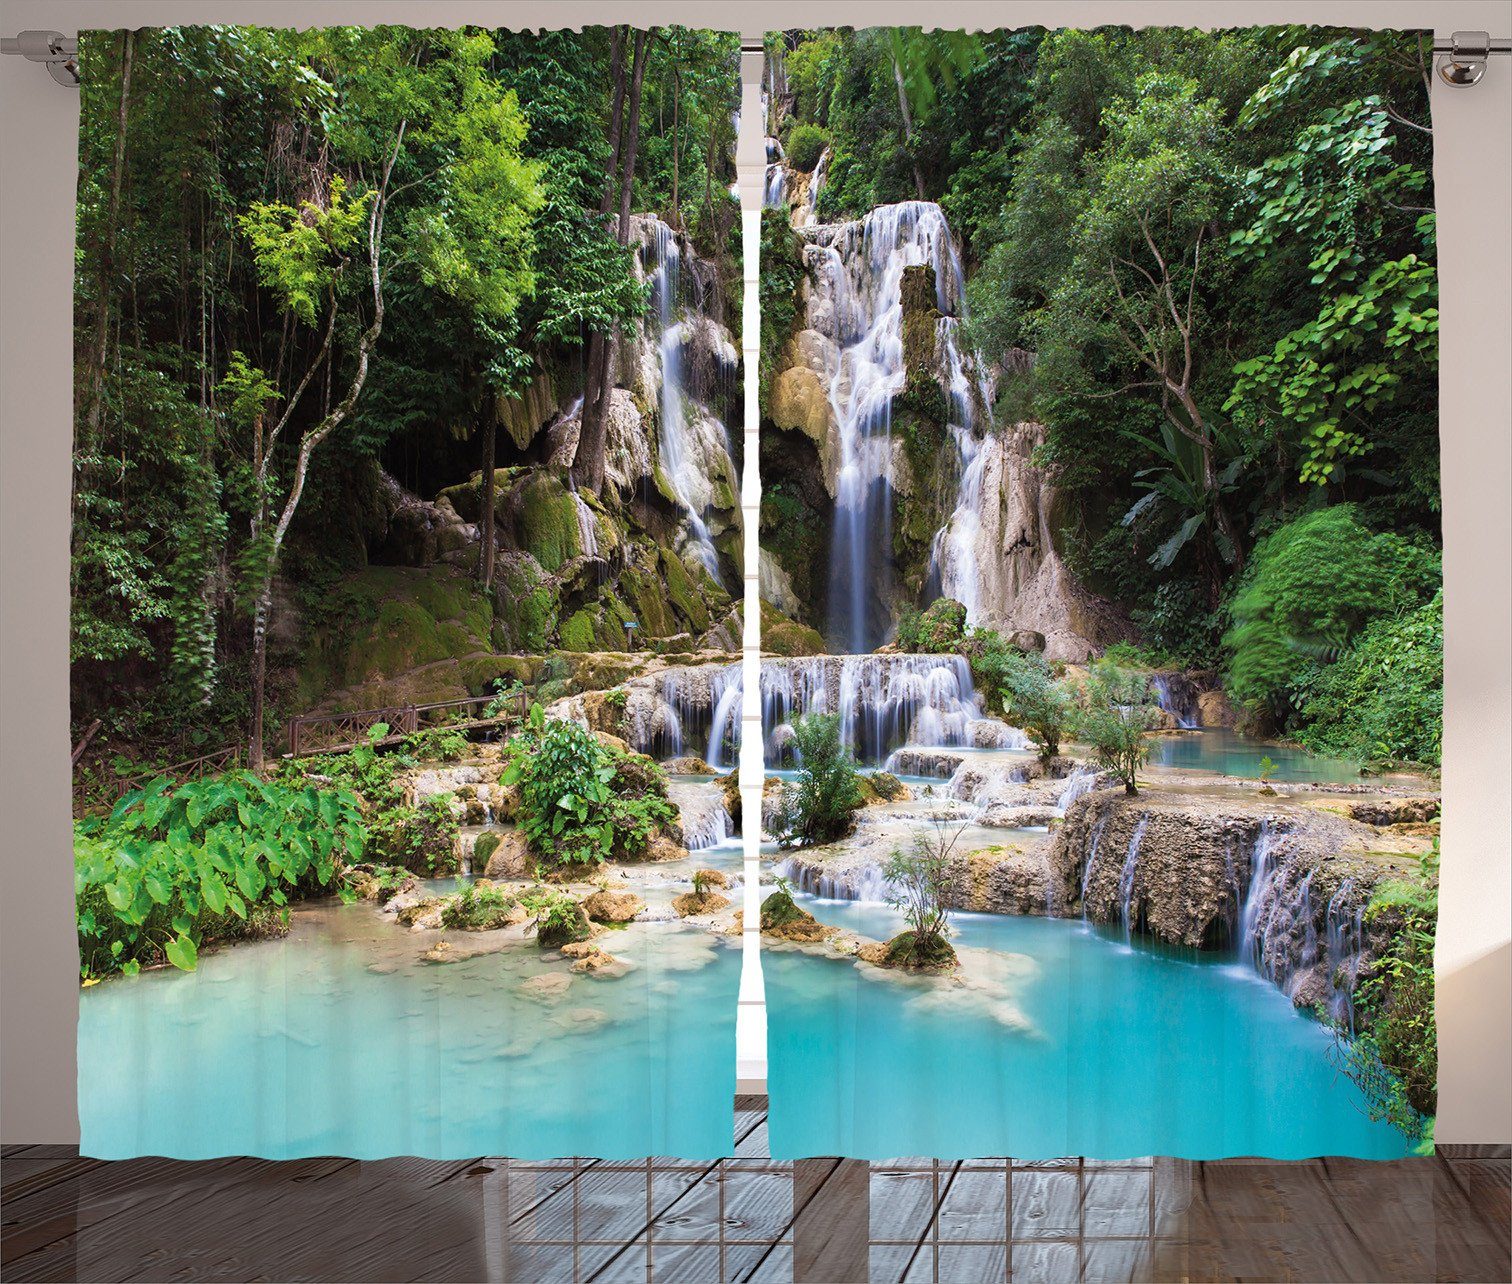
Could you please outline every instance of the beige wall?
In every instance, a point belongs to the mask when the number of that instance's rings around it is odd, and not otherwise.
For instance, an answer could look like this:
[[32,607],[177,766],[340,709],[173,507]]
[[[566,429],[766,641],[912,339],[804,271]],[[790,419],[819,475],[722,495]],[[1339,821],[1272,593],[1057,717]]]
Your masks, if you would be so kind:
[[[71,384],[70,286],[78,96],[19,58],[0,59],[0,579],[0,1104],[0,1133],[6,1142],[76,1140],[74,1089],[76,961],[72,928],[67,711],[68,504]],[[1512,369],[1512,250],[1512,59],[1499,59],[1473,91],[1434,87],[1443,325],[1441,398],[1447,594],[1444,859],[1439,948],[1441,1085],[1438,1139],[1444,1143],[1512,1142],[1512,945],[1510,658],[1512,654]],[[923,16],[916,0],[775,0],[737,5],[724,0],[75,0],[7,0],[0,4],[0,32],[210,21],[302,25],[318,22],[482,23],[527,26],[622,21],[765,27],[915,23]],[[1198,25],[1291,22],[1512,31],[1512,2],[1500,0],[1161,0],[937,0],[925,12],[937,24],[976,27],[1137,22]]]

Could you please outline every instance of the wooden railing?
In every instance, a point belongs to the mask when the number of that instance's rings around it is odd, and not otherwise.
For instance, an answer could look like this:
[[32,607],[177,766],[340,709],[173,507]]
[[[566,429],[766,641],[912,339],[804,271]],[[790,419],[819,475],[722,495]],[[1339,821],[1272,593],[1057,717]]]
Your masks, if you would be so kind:
[[[458,730],[514,724],[522,721],[529,705],[524,691],[507,697],[487,696],[423,704],[411,704],[325,714],[306,714],[290,719],[286,725],[288,757],[298,757],[320,753],[344,752],[369,741],[372,728],[385,724],[388,733],[371,743],[384,745],[398,742],[424,729],[443,726]],[[486,712],[492,705],[497,711],[490,715]]]
[[[246,752],[245,745],[225,746],[211,753],[165,766],[99,782],[95,790],[101,800],[111,803],[162,776],[180,782],[199,779],[205,776],[237,769],[242,766]],[[88,782],[76,776],[74,786],[76,794],[84,794]]]
[[[375,742],[382,746],[396,743],[421,730],[443,726],[462,731],[487,727],[508,730],[522,723],[530,705],[525,691],[503,697],[487,696],[423,704],[409,704],[362,710],[297,716],[286,723],[288,756],[295,757],[321,753],[341,753],[368,742],[371,728],[386,723],[389,731]],[[116,778],[95,781],[75,772],[74,791],[79,806],[88,794],[94,806],[114,801],[160,777],[182,782],[241,768],[246,760],[246,746],[237,743],[188,760]],[[491,704],[496,710],[491,716],[486,712]]]

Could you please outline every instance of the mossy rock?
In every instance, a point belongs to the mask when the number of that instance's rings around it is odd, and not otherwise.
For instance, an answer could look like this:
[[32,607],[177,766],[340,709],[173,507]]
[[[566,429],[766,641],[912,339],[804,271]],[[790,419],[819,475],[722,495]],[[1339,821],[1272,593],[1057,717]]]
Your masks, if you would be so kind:
[[685,620],[695,634],[706,631],[710,623],[710,611],[686,564],[673,551],[662,549],[660,559],[666,596],[681,620]]
[[880,962],[881,966],[916,972],[936,974],[952,971],[959,963],[954,949],[944,937],[938,935],[920,936],[910,929],[888,941],[886,951]]
[[834,934],[835,930],[820,923],[811,915],[797,906],[788,892],[778,891],[764,899],[761,906],[760,929],[763,934],[782,939],[800,942],[819,942]]
[[539,652],[545,649],[557,627],[558,602],[552,592],[541,565],[529,553],[503,552],[498,559],[494,589],[494,620],[490,639],[495,650],[510,652]]
[[576,505],[566,485],[552,472],[537,470],[518,482],[507,498],[507,507],[513,515],[514,536],[519,548],[531,554],[546,572],[554,573],[570,560],[583,552],[579,536]]
[[561,625],[558,641],[561,649],[568,652],[589,652],[597,650],[595,630],[596,621],[595,614],[585,608],[577,611]]
[[575,942],[588,940],[593,934],[593,927],[580,905],[573,905],[573,915],[565,919],[556,918],[541,927],[538,934],[538,944],[543,949],[559,949],[563,946]]
[[494,609],[465,570],[442,564],[424,568],[370,567],[340,582],[332,592],[326,622],[305,647],[299,678],[299,701],[307,707],[332,690],[380,685],[425,666],[489,652]]
[[501,840],[501,835],[493,831],[486,831],[475,840],[472,858],[473,869],[486,868],[489,858],[497,848]]
[[789,618],[763,599],[760,604],[761,610],[761,647],[764,652],[782,656],[803,656],[818,655],[824,653],[824,639],[817,630]]

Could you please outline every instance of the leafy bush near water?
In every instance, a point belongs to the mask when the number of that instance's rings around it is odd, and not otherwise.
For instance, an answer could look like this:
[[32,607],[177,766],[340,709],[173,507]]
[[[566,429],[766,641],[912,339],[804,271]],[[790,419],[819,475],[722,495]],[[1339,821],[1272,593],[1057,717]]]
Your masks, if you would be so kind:
[[829,141],[827,133],[820,127],[806,123],[800,123],[793,126],[788,136],[785,149],[787,163],[794,170],[807,173],[813,170]]
[[666,793],[665,774],[648,758],[607,747],[577,723],[546,719],[540,705],[534,705],[526,728],[505,747],[509,760],[502,782],[520,786],[521,798],[517,821],[535,855],[553,865],[600,864],[612,857],[631,860],[644,856],[655,833],[678,816]]
[[800,764],[796,781],[783,786],[778,800],[774,824],[776,840],[783,847],[805,846],[832,842],[850,832],[853,824],[851,814],[864,800],[854,759],[841,743],[839,715],[807,714],[792,721],[793,741]]
[[1437,1101],[1437,1047],[1434,1002],[1435,994],[1434,951],[1438,909],[1438,841],[1423,859],[1420,880],[1393,880],[1379,884],[1366,911],[1367,922],[1396,919],[1390,945],[1355,991],[1356,1018],[1361,1032],[1351,1039],[1338,1031],[1337,1055],[1344,1071],[1361,1087],[1372,1119],[1388,1122],[1424,1147],[1430,1144]]
[[1059,753],[1061,740],[1072,732],[1076,719],[1076,704],[1069,691],[1054,680],[1046,661],[1039,654],[1024,654],[1011,649],[1003,661],[1000,691],[1002,705],[1008,719],[1027,733],[1039,747],[1041,759],[1048,761]]
[[1098,765],[1116,773],[1130,795],[1137,793],[1137,773],[1148,757],[1149,746],[1145,733],[1155,726],[1157,705],[1152,701],[1149,678],[1143,673],[1124,669],[1103,658],[1094,664],[1082,693],[1082,707],[1076,719],[1077,735],[1092,747]]
[[291,897],[329,884],[342,863],[362,857],[364,838],[358,799],[345,788],[298,788],[239,772],[176,785],[164,777],[122,798],[110,814],[82,819],[75,824],[76,909],[82,975],[87,979],[115,972],[134,974],[144,965],[165,959],[180,969],[194,971],[202,944],[267,932]]

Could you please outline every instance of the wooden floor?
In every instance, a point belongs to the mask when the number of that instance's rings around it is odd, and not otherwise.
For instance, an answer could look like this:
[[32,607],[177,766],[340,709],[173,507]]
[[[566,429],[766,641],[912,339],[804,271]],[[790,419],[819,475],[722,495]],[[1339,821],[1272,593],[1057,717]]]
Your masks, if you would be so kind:
[[483,1158],[465,1161],[315,1159],[280,1163],[246,1159],[96,1161],[63,1147],[10,1147],[3,1154],[3,1279],[9,1281],[320,1280],[431,1280],[664,1284],[907,1281],[988,1284],[993,1281],[1507,1281],[1511,1278],[1509,1163],[1504,1150],[1387,1164],[1355,1161],[1193,1163],[1173,1160],[932,1163],[928,1158],[875,1164],[826,1158],[783,1164],[767,1158],[764,1098],[740,1098],[732,1158],[713,1164],[571,1160],[542,1164]]

